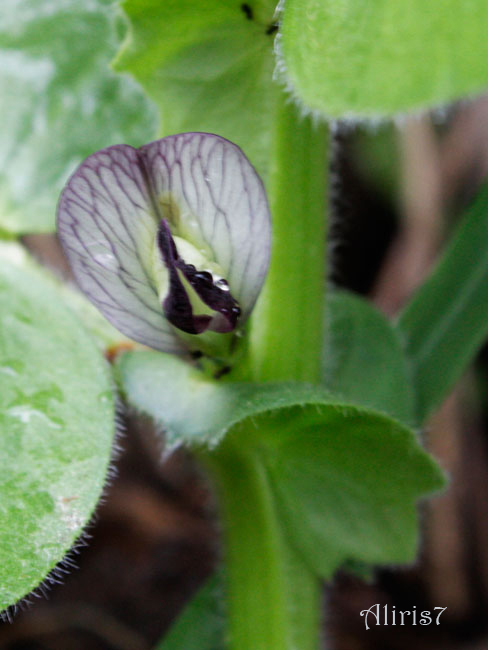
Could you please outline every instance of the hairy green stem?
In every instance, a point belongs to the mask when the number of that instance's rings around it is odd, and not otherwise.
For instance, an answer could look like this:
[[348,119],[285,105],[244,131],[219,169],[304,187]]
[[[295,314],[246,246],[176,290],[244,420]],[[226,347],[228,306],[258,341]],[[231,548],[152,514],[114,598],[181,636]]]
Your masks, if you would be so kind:
[[[283,95],[279,100],[271,155],[268,194],[273,221],[273,243],[271,265],[264,291],[255,310],[246,357],[243,364],[235,369],[232,379],[254,380],[259,382],[289,380],[319,383],[321,373],[325,287],[327,142],[328,136],[325,126],[315,127],[309,119],[299,117],[296,107],[286,101]],[[249,424],[247,430],[233,431],[210,456],[210,467],[216,480],[221,505],[225,539],[229,602],[229,650],[316,650],[318,646],[321,601],[319,582],[292,547],[286,533],[265,467],[265,453],[259,443],[259,433]]]
[[231,436],[222,443],[209,463],[216,483],[225,529],[229,627],[229,649],[238,650],[317,650],[320,596],[318,582],[302,561],[287,544],[266,470],[258,451],[243,443],[248,433],[252,437],[256,432],[240,430],[239,440]]
[[253,379],[258,381],[279,380],[298,380],[319,383],[322,359],[326,249],[326,187],[328,160],[328,133],[325,125],[313,126],[311,119],[299,117],[296,106],[283,100],[278,112],[273,143],[268,192],[273,223],[273,241],[271,265],[264,289],[253,316],[249,354]]

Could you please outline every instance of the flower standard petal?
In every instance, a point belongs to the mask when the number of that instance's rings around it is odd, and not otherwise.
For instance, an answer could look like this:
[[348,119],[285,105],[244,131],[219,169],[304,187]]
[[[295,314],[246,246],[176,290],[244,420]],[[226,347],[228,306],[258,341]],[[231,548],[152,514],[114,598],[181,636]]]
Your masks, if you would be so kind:
[[58,233],[79,286],[112,324],[129,337],[148,346],[168,352],[181,352],[184,348],[168,321],[164,319],[151,267],[159,219],[154,211],[150,191],[138,150],[126,145],[116,145],[94,154],[84,161],[70,179],[62,193],[58,208]]

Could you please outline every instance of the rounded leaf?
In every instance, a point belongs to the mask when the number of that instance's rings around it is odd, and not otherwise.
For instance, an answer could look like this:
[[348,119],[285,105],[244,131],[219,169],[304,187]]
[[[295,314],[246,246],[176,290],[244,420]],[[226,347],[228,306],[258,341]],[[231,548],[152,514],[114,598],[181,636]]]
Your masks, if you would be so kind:
[[307,108],[334,118],[377,118],[412,110],[425,109],[482,92],[488,85],[488,41],[485,34],[488,21],[488,4],[483,0],[426,0],[398,0],[358,2],[354,0],[286,0],[282,24],[281,54],[288,81],[297,97]]
[[114,402],[107,365],[94,343],[71,313],[61,303],[59,294],[39,273],[23,264],[12,264],[4,259],[0,271],[0,442],[0,611],[15,603],[35,588],[68,552],[90,519],[103,488],[110,459],[114,429]]
[[114,74],[109,65],[123,37],[116,3],[99,0],[63,0],[57,3],[50,0],[9,0],[0,3],[0,176],[0,227],[12,233],[51,232],[55,230],[55,209],[58,196],[67,179],[79,163],[91,152],[121,140],[137,146],[157,135],[158,120],[155,108],[138,85],[127,75]]

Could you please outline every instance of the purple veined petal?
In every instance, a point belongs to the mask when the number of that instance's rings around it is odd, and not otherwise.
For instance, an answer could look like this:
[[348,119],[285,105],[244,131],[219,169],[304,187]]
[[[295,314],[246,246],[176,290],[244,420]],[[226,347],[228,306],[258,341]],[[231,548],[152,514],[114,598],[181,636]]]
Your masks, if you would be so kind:
[[[183,352],[188,349],[177,334],[177,329],[194,335],[209,329],[223,333],[231,331],[245,320],[253,306],[263,283],[269,263],[271,234],[269,210],[263,186],[254,169],[239,148],[221,137],[202,133],[188,133],[168,137],[137,149],[124,145],[113,146],[94,154],[84,161],[70,179],[61,196],[58,208],[58,233],[80,287],[113,325],[129,337],[154,348],[169,352]],[[194,291],[206,307],[202,313],[193,313],[187,290]],[[169,224],[169,238],[172,248],[162,249],[158,229],[163,223]],[[183,254],[178,253],[173,237],[177,238]],[[190,258],[200,261],[197,269]],[[188,283],[185,290],[182,278]]]
[[185,348],[164,316],[151,268],[151,262],[156,241],[159,219],[155,212],[150,190],[139,151],[127,145],[115,145],[92,155],[84,161],[70,179],[62,193],[58,207],[58,234],[80,287],[111,323],[127,336],[150,347],[168,352],[184,352]]
[[242,312],[240,323],[244,322],[254,305],[264,280],[269,264],[271,240],[271,227],[269,210],[263,185],[255,170],[239,148],[225,139],[215,135],[203,133],[186,133],[167,137],[144,146],[140,151],[144,154],[147,171],[162,218],[169,222],[172,233],[188,240],[218,264],[233,296],[237,300]]

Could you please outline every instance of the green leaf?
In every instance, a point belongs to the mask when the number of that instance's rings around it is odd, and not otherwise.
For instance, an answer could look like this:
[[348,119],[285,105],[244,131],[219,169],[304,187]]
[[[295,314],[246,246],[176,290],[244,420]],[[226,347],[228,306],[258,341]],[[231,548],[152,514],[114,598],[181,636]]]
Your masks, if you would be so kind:
[[481,192],[454,234],[447,249],[426,282],[417,292],[400,315],[397,325],[400,336],[404,339],[406,350],[410,363],[413,384],[416,390],[418,423],[422,423],[435,408],[441,403],[481,346],[488,334],[488,185]]
[[130,404],[151,415],[165,429],[168,447],[178,444],[203,447],[206,443],[211,449],[201,451],[211,458],[214,451],[218,455],[229,439],[233,449],[247,449],[267,467],[285,520],[285,534],[290,537],[315,570],[327,578],[338,565],[347,560],[375,563],[406,562],[414,559],[417,547],[417,519],[415,507],[418,498],[443,486],[440,469],[422,448],[412,431],[386,415],[350,404],[318,387],[292,382],[256,384],[214,381],[182,359],[156,352],[136,351],[122,355],[117,367],[119,380]]
[[107,366],[92,341],[69,311],[64,308],[56,291],[41,275],[27,265],[23,268],[3,260],[0,269],[0,451],[0,610],[13,604],[36,587],[64,556],[78,537],[89,520],[102,491],[109,462],[114,431],[114,401]]
[[217,572],[209,579],[188,604],[171,628],[169,632],[155,650],[225,650],[225,625],[224,590],[221,572]]
[[272,80],[274,66],[273,49],[273,35],[266,33],[273,22],[275,0],[265,0],[249,3],[252,8],[252,20],[241,7],[241,3],[230,0],[208,0],[202,3],[190,0],[127,0],[122,4],[130,20],[132,29],[116,64],[117,69],[131,72],[156,102],[162,119],[162,135],[190,131],[201,131],[219,134],[240,146],[263,177],[266,172],[277,88]]
[[385,317],[370,303],[358,296],[343,291],[330,293],[327,305],[327,316],[324,383],[331,392],[342,396],[349,402],[382,411],[407,424],[412,424],[415,418],[414,411],[413,390],[409,380],[405,356],[399,334]]
[[129,340],[106,320],[95,306],[74,286],[63,282],[46,267],[40,265],[28,252],[23,246],[14,241],[0,241],[0,261],[5,260],[22,269],[28,268],[38,274],[58,292],[60,300],[64,302],[76,314],[102,350],[120,347],[124,348],[138,346],[134,342]]
[[428,108],[482,92],[488,85],[488,42],[486,38],[486,26],[488,22],[488,4],[483,0],[445,0],[441,3],[421,0],[399,0],[359,2],[352,0],[287,0],[282,18],[281,53],[288,82],[297,98],[308,108],[334,118],[355,117],[366,118],[388,116],[398,112]]
[[286,417],[280,412],[260,416],[255,425],[262,431],[268,431],[265,442],[271,449],[264,457],[283,516],[285,529],[312,568],[324,578],[330,578],[334,570],[345,561],[363,562],[372,564],[405,563],[415,560],[418,547],[418,521],[416,506],[418,499],[442,487],[445,482],[436,463],[421,447],[411,431],[387,417],[371,411],[324,406],[312,408],[287,410]]
[[207,444],[211,446],[216,445],[231,427],[245,419],[266,411],[287,406],[301,405],[329,400],[334,401],[322,388],[290,382],[258,384],[217,381],[211,379],[196,367],[178,357],[153,351],[133,351],[122,355],[118,361],[116,369],[121,386],[130,404],[153,417],[164,428],[166,441],[169,447],[179,444],[196,445]]
[[0,115],[2,126],[0,137],[0,228],[16,233],[54,231],[56,201],[67,178],[81,160],[93,152],[109,145],[122,142],[139,146],[153,138],[156,131],[156,114],[139,87],[130,78],[115,74],[107,67],[119,44],[120,19],[113,4],[104,0],[89,0],[85,2],[70,0],[54,3],[50,0],[19,0],[13,9],[9,2],[0,4]]

